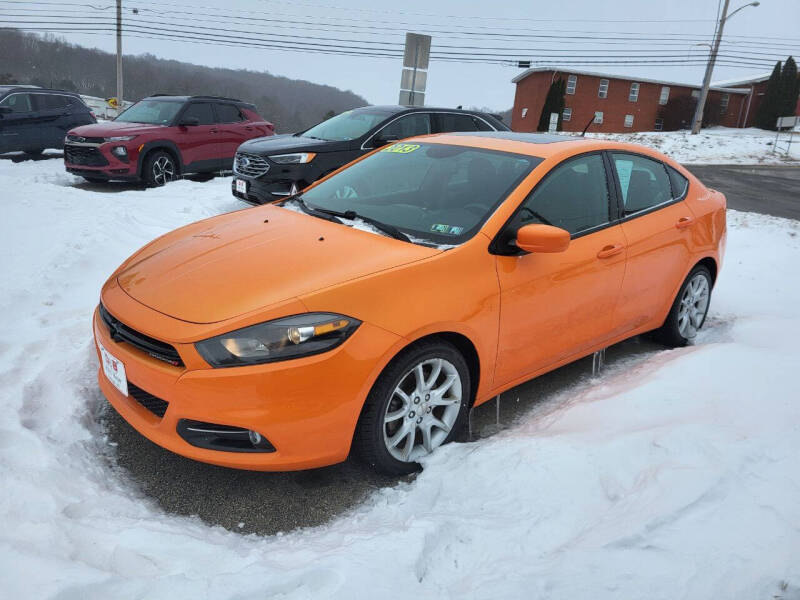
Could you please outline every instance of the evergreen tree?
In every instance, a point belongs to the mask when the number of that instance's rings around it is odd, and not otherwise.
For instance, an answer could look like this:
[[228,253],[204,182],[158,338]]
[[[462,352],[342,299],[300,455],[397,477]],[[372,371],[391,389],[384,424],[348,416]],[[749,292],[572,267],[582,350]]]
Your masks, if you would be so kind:
[[781,78],[780,103],[778,116],[791,116],[795,114],[798,98],[798,92],[800,92],[800,85],[798,81],[798,75],[797,66],[791,55],[786,61],[782,69]]
[[565,103],[564,97],[566,86],[563,79],[559,78],[552,83],[548,91],[540,117],[537,131],[548,131],[549,127],[551,113],[559,113],[557,130],[562,130],[562,116]]
[[765,129],[775,129],[777,119],[781,106],[782,73],[781,64],[779,60],[775,66],[767,84],[766,92],[759,105],[755,120],[755,125],[760,128]]

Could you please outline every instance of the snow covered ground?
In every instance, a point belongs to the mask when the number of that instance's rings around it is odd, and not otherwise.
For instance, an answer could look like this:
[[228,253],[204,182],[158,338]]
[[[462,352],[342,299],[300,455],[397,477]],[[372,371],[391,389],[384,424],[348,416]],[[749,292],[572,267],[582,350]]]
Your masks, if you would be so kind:
[[597,134],[587,133],[587,137],[594,137],[643,144],[657,149],[681,163],[690,164],[754,164],[775,165],[800,163],[800,133],[795,133],[790,153],[786,156],[785,152],[788,133],[782,133],[779,142],[778,153],[774,152],[775,133],[755,128],[740,129],[721,127],[706,128],[696,135],[692,135],[687,131],[622,133],[618,134]]
[[503,432],[475,443],[449,445],[430,459],[416,480],[378,491],[357,510],[320,527],[269,537],[246,536],[162,512],[113,466],[113,453],[97,423],[104,403],[95,383],[96,362],[88,323],[104,278],[130,253],[155,236],[192,220],[245,207],[230,196],[228,177],[201,184],[184,180],[156,190],[99,191],[66,174],[59,160],[17,163],[0,160],[1,254],[0,273],[0,596],[10,598],[104,599],[387,598],[708,599],[800,599],[800,393],[796,387],[800,355],[800,222],[731,212],[727,260],[713,298],[709,321],[695,347],[647,354],[618,363],[598,379],[577,382]]

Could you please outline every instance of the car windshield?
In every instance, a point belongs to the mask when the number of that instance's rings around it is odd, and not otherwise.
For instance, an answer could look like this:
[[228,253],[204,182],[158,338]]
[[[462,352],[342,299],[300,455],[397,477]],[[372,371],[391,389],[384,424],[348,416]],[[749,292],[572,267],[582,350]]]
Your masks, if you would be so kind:
[[354,211],[359,215],[393,226],[416,241],[438,244],[458,244],[472,237],[500,203],[542,159],[535,157],[463,146],[421,143],[396,143],[382,149],[304,192],[301,196],[308,207],[339,212]]
[[116,117],[115,121],[159,125],[167,125],[171,123],[178,112],[183,106],[183,102],[163,100],[144,100],[135,104]]
[[330,141],[346,141],[361,137],[388,117],[388,113],[377,111],[355,110],[347,111],[320,123],[300,135]]

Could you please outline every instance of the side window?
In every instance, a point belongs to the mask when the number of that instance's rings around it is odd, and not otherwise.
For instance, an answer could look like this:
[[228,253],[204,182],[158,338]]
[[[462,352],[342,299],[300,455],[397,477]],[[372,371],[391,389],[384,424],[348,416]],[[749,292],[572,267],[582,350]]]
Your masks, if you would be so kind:
[[199,125],[210,125],[215,123],[214,114],[210,103],[191,103],[185,111],[182,118],[196,117],[199,121]]
[[409,137],[431,133],[430,115],[427,113],[416,113],[404,116],[391,123],[379,132],[376,136],[385,139],[403,139]]
[[466,132],[478,130],[476,123],[477,119],[470,115],[462,114],[445,114],[441,113],[436,115],[438,122],[438,132]]
[[665,167],[662,163],[651,159],[636,155],[617,153],[612,153],[612,160],[620,184],[625,216],[630,215],[670,201],[673,197],[670,180]]
[[667,166],[667,169],[672,187],[672,192],[673,198],[678,199],[683,197],[688,189],[689,180],[672,167]]
[[568,160],[552,170],[524,202],[516,214],[512,223],[514,229],[529,224],[545,224],[562,228],[573,234],[610,222],[610,205],[608,187],[604,162],[600,154],[591,154]]
[[37,105],[40,110],[49,110],[51,111],[65,108],[67,104],[67,97],[61,95],[49,94],[37,94],[35,98]]
[[220,104],[215,105],[219,123],[231,123],[240,122],[246,120],[237,106],[230,104]]
[[8,96],[1,101],[0,102],[0,106],[11,108],[13,113],[25,113],[33,111],[33,107],[30,94],[24,94],[16,93]]

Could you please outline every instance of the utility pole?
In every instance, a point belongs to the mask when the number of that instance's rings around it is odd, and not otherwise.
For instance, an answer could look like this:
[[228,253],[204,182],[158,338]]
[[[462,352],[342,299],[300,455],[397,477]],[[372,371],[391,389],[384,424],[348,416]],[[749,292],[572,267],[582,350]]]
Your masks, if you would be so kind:
[[718,22],[716,35],[711,50],[704,77],[701,91],[698,101],[692,125],[691,134],[698,134],[701,128],[705,104],[707,99],[710,83],[722,37],[724,25],[728,19],[741,10],[750,6],[756,7],[760,5],[759,1],[754,1],[742,6],[734,11],[729,16],[727,13],[730,0],[724,0],[724,5]]
[[118,105],[116,110],[118,115],[123,105],[123,79],[122,56],[122,0],[116,0],[116,69],[117,73],[116,94]]

